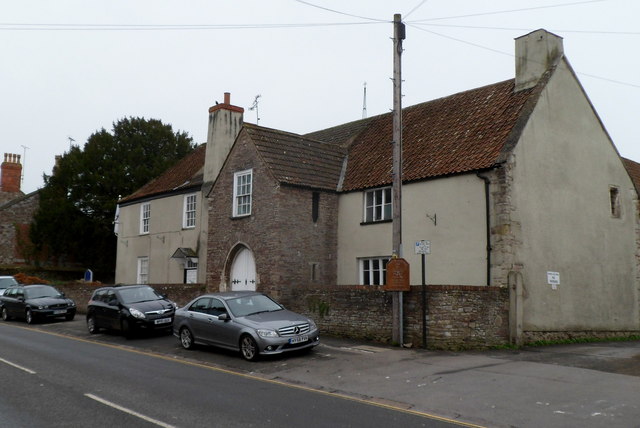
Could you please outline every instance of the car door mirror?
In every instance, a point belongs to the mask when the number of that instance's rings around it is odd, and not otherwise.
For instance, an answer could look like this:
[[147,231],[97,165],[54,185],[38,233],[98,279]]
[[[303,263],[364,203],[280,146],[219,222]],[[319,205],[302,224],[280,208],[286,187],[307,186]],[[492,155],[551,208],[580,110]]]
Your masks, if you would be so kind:
[[218,316],[218,320],[223,321],[228,321],[229,319],[229,315],[227,313],[223,313],[219,315]]

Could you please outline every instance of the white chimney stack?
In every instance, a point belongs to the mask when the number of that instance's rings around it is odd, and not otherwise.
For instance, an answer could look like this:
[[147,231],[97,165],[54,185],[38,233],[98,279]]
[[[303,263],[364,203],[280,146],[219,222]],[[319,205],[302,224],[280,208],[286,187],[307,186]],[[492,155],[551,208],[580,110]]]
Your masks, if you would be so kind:
[[204,183],[213,182],[216,178],[243,124],[243,108],[231,105],[229,92],[224,92],[224,103],[215,105],[209,109],[209,119],[204,174]]
[[563,48],[563,42],[562,38],[543,29],[539,29],[526,35],[516,38],[515,50],[516,62],[515,92],[531,88],[536,85],[544,73],[557,63],[562,57],[564,53]]

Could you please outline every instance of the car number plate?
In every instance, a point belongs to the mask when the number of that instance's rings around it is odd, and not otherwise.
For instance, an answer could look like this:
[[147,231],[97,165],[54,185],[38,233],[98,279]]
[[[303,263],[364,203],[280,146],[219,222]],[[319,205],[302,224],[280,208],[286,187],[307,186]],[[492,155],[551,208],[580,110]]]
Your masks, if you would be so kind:
[[305,336],[297,336],[289,339],[289,343],[291,344],[295,344],[304,342],[308,341],[308,336],[304,335]]
[[64,310],[55,310],[53,311],[54,315],[60,314],[64,314],[68,311]]
[[171,318],[161,318],[163,319],[159,319],[155,320],[155,324],[162,324],[169,323],[171,322]]

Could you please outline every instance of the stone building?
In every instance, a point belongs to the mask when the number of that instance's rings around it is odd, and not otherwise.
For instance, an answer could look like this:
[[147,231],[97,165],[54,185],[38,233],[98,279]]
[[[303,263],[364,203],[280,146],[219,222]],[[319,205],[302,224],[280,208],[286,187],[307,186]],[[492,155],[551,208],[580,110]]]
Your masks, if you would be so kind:
[[[417,342],[424,322],[431,346],[445,348],[492,345],[581,336],[631,335],[640,333],[638,192],[630,175],[564,53],[562,38],[540,29],[516,39],[515,78],[403,109],[403,257],[409,262],[412,288],[405,296],[404,327],[407,341]],[[382,289],[392,245],[392,116],[385,114],[302,135],[242,123],[242,110],[227,103],[217,108],[226,120],[216,122],[211,115],[208,145],[217,148],[202,196],[207,198],[207,237],[199,255],[206,254],[206,285],[209,290],[255,289],[273,294],[290,307],[318,318],[323,331],[384,341],[391,337],[390,299]],[[427,317],[422,317],[420,298],[421,259],[413,250],[414,242],[429,239]],[[162,244],[153,239],[147,241],[151,252]],[[132,222],[140,221],[134,212]]]
[[22,167],[20,155],[16,154],[4,153],[4,160],[0,166],[0,267],[9,268],[31,263],[31,245],[29,237],[29,226],[39,205],[39,195],[37,191],[25,195],[21,190]]

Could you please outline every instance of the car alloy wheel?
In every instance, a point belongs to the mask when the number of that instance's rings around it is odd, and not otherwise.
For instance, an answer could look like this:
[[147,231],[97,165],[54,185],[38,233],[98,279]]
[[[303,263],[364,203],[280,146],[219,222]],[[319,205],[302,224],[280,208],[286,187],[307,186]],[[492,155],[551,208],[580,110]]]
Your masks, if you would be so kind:
[[2,310],[2,318],[4,321],[8,321],[10,318],[8,314],[7,309],[3,307]]
[[25,316],[25,321],[26,319],[27,324],[32,324],[34,320],[33,321],[33,316],[31,310],[27,308]]
[[240,348],[242,357],[248,361],[254,361],[258,359],[259,354],[257,344],[255,340],[249,335],[246,334],[241,337],[240,342]]
[[180,342],[183,348],[186,349],[192,349],[194,345],[194,340],[193,335],[189,329],[185,327],[183,327],[180,331]]
[[88,331],[90,334],[94,334],[98,333],[99,329],[96,325],[95,321],[95,317],[92,315],[87,318],[87,327]]

